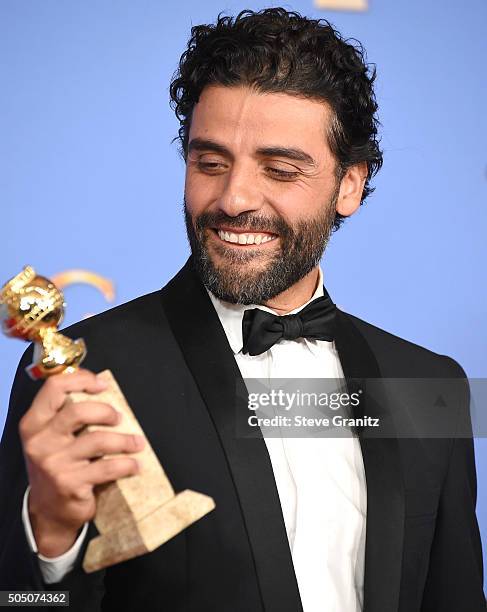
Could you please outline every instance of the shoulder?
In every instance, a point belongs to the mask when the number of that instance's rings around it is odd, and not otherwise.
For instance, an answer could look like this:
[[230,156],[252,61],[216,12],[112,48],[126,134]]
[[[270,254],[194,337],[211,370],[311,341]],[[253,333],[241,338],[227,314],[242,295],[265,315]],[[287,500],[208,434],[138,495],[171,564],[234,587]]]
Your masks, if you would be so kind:
[[[92,362],[94,356],[96,361],[114,357],[129,353],[134,353],[134,347],[146,346],[157,340],[155,336],[164,337],[167,325],[160,297],[160,290],[141,296],[95,315],[90,316],[71,325],[60,329],[60,333],[72,339],[83,338],[88,348],[88,359],[83,362],[83,367],[98,369]],[[30,344],[24,352],[19,364],[16,378],[19,378],[19,373],[23,374],[26,366],[32,363],[34,345]],[[28,380],[26,376],[20,378]]]
[[149,333],[155,328],[160,329],[165,319],[160,297],[160,290],[141,296],[96,315],[91,316],[76,323],[60,330],[64,334],[72,338],[80,336],[97,338],[101,336],[115,336],[119,334],[127,336],[136,331],[140,333]]
[[464,370],[455,360],[448,356],[437,353],[427,348],[393,334],[353,315],[340,310],[340,316],[344,318],[349,325],[353,326],[366,342],[377,360],[382,376],[419,377],[429,377],[462,378],[466,377]]

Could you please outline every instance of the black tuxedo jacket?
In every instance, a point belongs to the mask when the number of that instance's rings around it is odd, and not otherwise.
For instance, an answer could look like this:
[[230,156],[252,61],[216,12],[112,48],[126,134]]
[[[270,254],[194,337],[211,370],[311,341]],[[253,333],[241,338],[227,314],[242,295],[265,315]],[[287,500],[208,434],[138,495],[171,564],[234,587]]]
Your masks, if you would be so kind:
[[[0,589],[69,589],[72,610],[158,610],[162,612],[299,612],[302,608],[273,473],[264,439],[235,436],[236,420],[248,418],[245,408],[235,410],[236,383],[241,382],[240,373],[215,310],[189,262],[163,289],[71,326],[66,333],[72,337],[84,337],[90,350],[85,365],[94,372],[109,368],[116,377],[176,491],[190,488],[213,496],[217,509],[153,552],[90,575],[80,569],[84,546],[74,569],[58,584],[44,585],[35,555],[30,552],[21,520],[21,504],[27,481],[17,425],[40,385],[29,380],[23,370],[33,357],[29,348],[18,368],[0,451]],[[361,434],[360,439],[367,481],[367,505],[364,612],[479,612],[485,610],[481,548],[475,512],[476,480],[472,440],[467,438],[430,439],[376,438]],[[443,394],[445,415],[468,424],[468,390],[463,371],[456,362],[396,337],[339,310],[336,345],[346,378],[355,379],[395,377],[458,379],[459,387]],[[390,417],[404,409],[393,395],[380,403],[368,400],[367,395],[360,408],[369,416]],[[408,406],[413,406],[413,418],[421,420],[422,390],[409,390]],[[96,528],[90,524],[89,537],[96,535]]]

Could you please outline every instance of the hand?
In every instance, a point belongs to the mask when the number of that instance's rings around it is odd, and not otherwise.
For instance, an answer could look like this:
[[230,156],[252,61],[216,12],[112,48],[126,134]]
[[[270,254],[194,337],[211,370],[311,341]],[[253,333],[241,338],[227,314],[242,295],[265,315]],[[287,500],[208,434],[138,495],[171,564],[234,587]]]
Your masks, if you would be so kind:
[[142,436],[105,431],[94,431],[76,435],[85,425],[118,425],[122,415],[110,405],[94,401],[75,403],[66,400],[68,392],[98,393],[106,389],[106,385],[91,371],[80,369],[74,373],[53,375],[45,382],[18,425],[31,489],[29,495],[29,514],[39,553],[49,557],[55,557],[67,551],[73,544],[82,525],[94,517],[96,510],[94,486],[138,473],[139,465],[135,457],[120,457],[95,460],[104,455],[139,452],[144,447],[144,440]]

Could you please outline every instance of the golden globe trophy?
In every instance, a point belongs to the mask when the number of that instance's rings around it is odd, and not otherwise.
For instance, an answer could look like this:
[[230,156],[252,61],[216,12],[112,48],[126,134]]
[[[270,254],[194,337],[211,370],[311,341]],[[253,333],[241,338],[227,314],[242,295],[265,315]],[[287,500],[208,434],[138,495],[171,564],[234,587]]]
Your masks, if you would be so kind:
[[[146,437],[145,446],[137,455],[140,466],[140,473],[95,487],[97,506],[94,522],[100,534],[89,542],[83,562],[85,572],[92,572],[154,550],[212,510],[216,505],[211,497],[191,490],[186,490],[176,494]],[[62,292],[50,281],[38,274],[28,265],[22,272],[6,283],[0,291],[0,320],[3,332],[8,336],[34,342],[34,361],[26,370],[33,379],[40,379],[63,372],[71,372],[78,367],[86,355],[86,347],[83,339],[73,340],[57,332],[57,328],[63,317],[65,305]],[[121,424],[114,426],[86,426],[82,431],[107,430],[123,433],[144,435],[141,428],[110,371],[106,370],[98,375],[110,386],[100,394],[70,393],[67,402],[97,401],[107,403],[123,413]]]

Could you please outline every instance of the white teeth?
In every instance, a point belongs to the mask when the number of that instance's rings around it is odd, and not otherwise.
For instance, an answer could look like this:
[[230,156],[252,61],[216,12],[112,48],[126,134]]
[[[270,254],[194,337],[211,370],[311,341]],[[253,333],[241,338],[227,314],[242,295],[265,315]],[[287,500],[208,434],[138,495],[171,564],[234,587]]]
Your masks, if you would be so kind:
[[241,245],[254,244],[258,245],[275,239],[276,236],[265,235],[261,234],[254,234],[248,233],[236,234],[221,230],[218,230],[218,234],[220,238],[225,241]]

